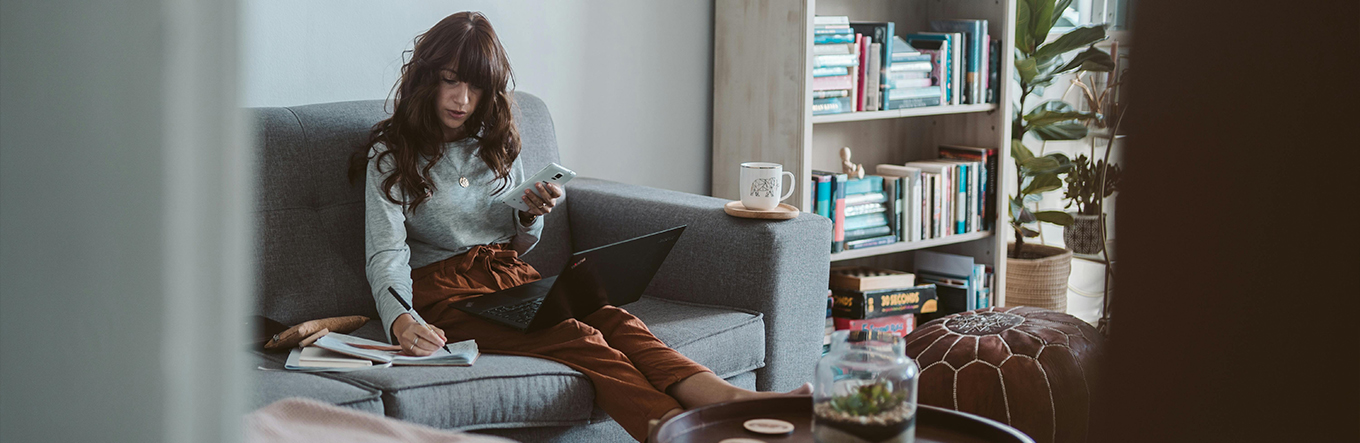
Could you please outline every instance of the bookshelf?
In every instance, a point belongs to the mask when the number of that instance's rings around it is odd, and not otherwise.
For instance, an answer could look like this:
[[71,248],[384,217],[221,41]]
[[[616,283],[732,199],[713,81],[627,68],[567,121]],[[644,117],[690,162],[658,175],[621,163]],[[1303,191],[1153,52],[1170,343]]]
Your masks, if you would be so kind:
[[[714,82],[712,192],[715,197],[738,199],[738,164],[748,161],[777,162],[800,179],[788,203],[806,211],[811,209],[810,179],[812,170],[840,171],[839,148],[849,145],[853,152],[852,162],[863,164],[869,174],[880,163],[897,164],[936,157],[938,145],[949,144],[996,148],[1000,169],[991,197],[1004,203],[1008,178],[1011,108],[1006,106],[1013,66],[1013,33],[1015,0],[813,0],[772,2],[760,0],[721,0],[715,3],[714,36]],[[930,19],[988,19],[988,33],[1001,41],[1000,103],[945,106],[811,116],[812,98],[813,18],[817,15],[845,15],[853,21],[894,21],[897,36],[928,30]],[[925,249],[973,256],[976,262],[992,266],[995,276],[993,295],[998,304],[1004,303],[1006,235],[979,232],[835,253],[831,259],[838,265],[861,265],[913,270],[911,251]],[[1004,230],[1004,209],[993,225]]]

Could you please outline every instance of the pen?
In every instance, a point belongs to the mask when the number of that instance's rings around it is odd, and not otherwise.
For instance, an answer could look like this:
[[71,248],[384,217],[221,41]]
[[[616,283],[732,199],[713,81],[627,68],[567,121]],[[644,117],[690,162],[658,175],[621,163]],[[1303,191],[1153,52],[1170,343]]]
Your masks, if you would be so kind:
[[[408,313],[410,313],[412,318],[420,325],[428,330],[432,330],[428,324],[423,321],[419,316],[415,314],[411,306],[403,299],[399,295],[393,288],[389,286],[388,291]],[[450,351],[446,348],[442,348],[448,353],[452,355],[452,351]]]

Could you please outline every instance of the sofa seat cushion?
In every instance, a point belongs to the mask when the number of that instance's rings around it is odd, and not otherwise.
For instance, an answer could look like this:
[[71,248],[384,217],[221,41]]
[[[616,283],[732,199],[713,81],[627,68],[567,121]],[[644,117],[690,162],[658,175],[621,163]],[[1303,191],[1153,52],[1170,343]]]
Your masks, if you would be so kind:
[[[538,358],[484,354],[472,367],[400,367],[327,375],[367,385],[383,391],[383,403],[388,416],[440,428],[465,430],[573,425],[600,421],[602,417],[593,416],[593,385],[584,375],[560,363]],[[763,366],[764,328],[761,314],[645,297],[640,301],[623,307],[643,320],[660,340],[725,378],[748,372]],[[375,334],[370,324],[356,335]]]
[[373,414],[384,415],[381,392],[365,385],[347,380],[341,380],[310,373],[287,372],[283,370],[282,359],[256,354],[251,357],[259,366],[268,369],[252,371],[255,388],[248,400],[248,406],[253,410],[266,406],[284,398],[295,397],[304,397]]

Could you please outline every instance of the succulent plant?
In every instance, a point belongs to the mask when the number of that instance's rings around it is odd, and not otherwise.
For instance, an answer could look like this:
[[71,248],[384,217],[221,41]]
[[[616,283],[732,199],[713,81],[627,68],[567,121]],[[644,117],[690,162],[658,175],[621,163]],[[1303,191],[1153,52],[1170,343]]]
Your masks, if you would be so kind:
[[874,383],[858,387],[853,393],[842,396],[833,397],[830,402],[833,410],[843,413],[856,416],[872,416],[898,407],[906,398],[906,392],[893,392],[886,381],[878,381]]

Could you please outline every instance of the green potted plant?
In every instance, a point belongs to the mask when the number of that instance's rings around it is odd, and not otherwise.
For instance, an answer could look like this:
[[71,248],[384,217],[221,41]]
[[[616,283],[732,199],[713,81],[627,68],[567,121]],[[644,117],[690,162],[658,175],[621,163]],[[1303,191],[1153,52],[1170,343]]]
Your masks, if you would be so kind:
[[[1009,200],[1009,211],[1015,242],[1008,246],[1006,292],[1007,305],[1026,305],[1061,311],[1066,311],[1066,289],[1071,267],[1071,250],[1025,243],[1025,239],[1039,237],[1038,222],[1046,222],[1064,226],[1072,224],[1072,216],[1060,210],[1039,211],[1037,205],[1043,193],[1063,187],[1063,177],[1073,166],[1068,156],[1058,153],[1037,156],[1024,145],[1025,135],[1032,135],[1041,141],[1082,139],[1089,133],[1085,122],[1096,117],[1095,113],[1078,111],[1074,106],[1061,100],[1050,100],[1027,108],[1027,102],[1032,95],[1040,94],[1062,75],[1076,71],[1107,71],[1114,68],[1109,54],[1095,47],[1095,43],[1106,38],[1106,24],[1078,27],[1047,43],[1049,32],[1061,14],[1070,4],[1072,0],[1021,0],[1017,2],[1016,23],[1015,79],[1018,83],[1014,106],[1011,152],[1016,168],[1016,195]],[[1069,60],[1065,54],[1086,47]]]
[[[1065,180],[1067,186],[1064,192],[1064,197],[1068,202],[1064,209],[1071,209],[1074,205],[1077,210],[1069,213],[1074,219],[1073,224],[1064,227],[1064,244],[1074,252],[1082,254],[1099,254],[1104,247],[1105,241],[1101,228],[1104,200],[1114,193],[1120,179],[1121,170],[1118,164],[1107,164],[1103,159],[1092,162],[1085,154],[1077,155],[1072,168],[1067,174]],[[1102,175],[1105,182],[1101,185]]]

